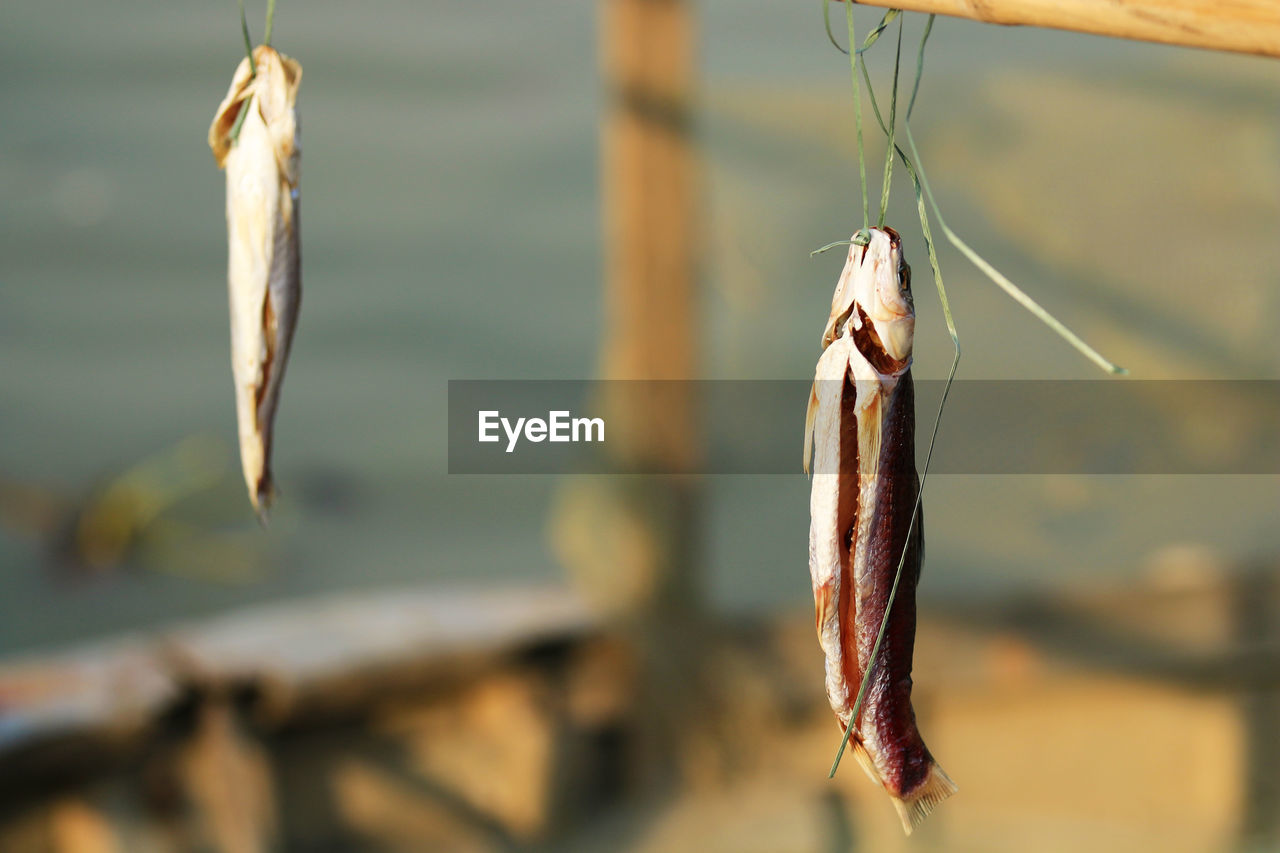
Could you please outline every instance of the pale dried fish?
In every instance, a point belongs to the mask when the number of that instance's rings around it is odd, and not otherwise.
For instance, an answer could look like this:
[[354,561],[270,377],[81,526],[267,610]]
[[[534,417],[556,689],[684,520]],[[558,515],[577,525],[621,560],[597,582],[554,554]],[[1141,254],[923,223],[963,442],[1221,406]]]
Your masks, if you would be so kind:
[[271,470],[273,424],[301,298],[299,234],[299,146],[295,102],[302,71],[298,62],[262,44],[240,63],[227,94],[217,111],[209,131],[209,143],[219,166],[226,169],[226,210],[229,246],[228,270],[232,361],[243,475],[255,510],[262,519],[275,494]]
[[[902,258],[900,237],[891,229],[871,228],[865,245],[854,240],[834,295],[806,419],[805,470],[812,447],[813,471],[809,557],[819,639],[826,659],[826,690],[842,730],[852,726],[850,741],[860,764],[890,795],[908,834],[956,787],[931,756],[918,732],[910,699],[915,623],[915,590],[923,557],[922,515],[911,524],[920,487],[914,464],[914,391],[910,372],[915,316],[910,290],[910,270]],[[875,663],[871,660],[901,558],[902,574]],[[856,720],[852,719],[860,684],[869,666],[873,670]]]

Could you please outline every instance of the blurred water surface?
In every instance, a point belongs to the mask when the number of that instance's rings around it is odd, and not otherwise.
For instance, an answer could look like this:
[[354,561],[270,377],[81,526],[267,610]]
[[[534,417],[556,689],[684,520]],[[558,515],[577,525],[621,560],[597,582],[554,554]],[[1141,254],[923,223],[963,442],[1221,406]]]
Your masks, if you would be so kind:
[[[427,581],[486,584],[560,577],[544,532],[555,479],[446,475],[446,380],[453,378],[590,378],[595,372],[601,314],[596,6],[566,0],[519,6],[390,2],[363,6],[327,1],[279,4],[275,44],[302,62],[304,304],[277,426],[276,472],[284,494],[271,529],[257,531],[233,461],[216,485],[178,501],[167,545],[107,576],[69,575],[50,542],[10,516],[0,531],[0,655],[301,594]],[[203,139],[241,52],[234,4],[69,3],[4,5],[0,17],[0,479],[12,490],[72,503],[101,483],[195,434],[235,441],[227,339],[223,183]],[[1089,339],[1142,378],[1280,378],[1280,88],[1273,61],[941,20],[935,30],[914,128],[950,224]],[[699,6],[704,79],[698,102],[705,210],[705,375],[714,378],[799,378],[810,374],[841,253],[810,259],[808,252],[859,227],[847,61],[828,44],[815,6],[716,0]],[[1277,554],[1280,481],[1262,477],[941,477],[929,483],[927,599],[1137,573],[1168,547],[1193,546],[1230,560]],[[704,559],[713,600],[728,609],[806,606],[807,482],[797,475],[714,479]],[[944,246],[941,255],[965,349],[965,378],[1092,378],[1091,368]],[[918,374],[944,376],[950,346],[936,306],[902,170],[889,221],[903,230],[916,271]],[[891,43],[884,39],[872,65],[883,81]],[[248,567],[219,573],[219,554]]]

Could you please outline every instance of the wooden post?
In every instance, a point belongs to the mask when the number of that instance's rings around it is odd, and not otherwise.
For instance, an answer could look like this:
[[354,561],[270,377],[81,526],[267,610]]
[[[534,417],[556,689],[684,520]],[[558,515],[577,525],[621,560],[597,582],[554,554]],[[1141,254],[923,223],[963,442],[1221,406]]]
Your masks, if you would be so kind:
[[1280,57],[1280,5],[1273,0],[856,0],[861,4],[954,16],[994,24],[1036,26],[1176,45]]
[[693,157],[690,135],[694,55],[692,15],[686,0],[606,0],[603,9],[601,44],[605,92],[608,102],[602,137],[602,174],[605,222],[607,307],[604,374],[619,379],[689,379],[694,375],[696,362]]
[[[1241,700],[1245,734],[1244,801],[1240,825],[1239,850],[1273,850],[1280,846],[1280,698],[1280,690],[1271,679],[1250,678],[1243,686]],[[1280,635],[1280,614],[1277,610],[1277,589],[1280,573],[1274,565],[1261,565],[1241,572],[1232,582],[1232,606],[1238,641],[1247,647],[1273,646]]]
[[698,595],[692,556],[698,486],[691,476],[699,454],[697,406],[689,382],[697,373],[695,159],[689,135],[694,58],[692,14],[687,0],[604,0],[600,41],[607,108],[602,123],[602,190],[605,245],[605,314],[601,332],[602,408],[609,431],[609,464],[618,473],[651,476],[578,480],[568,488],[554,524],[559,552],[594,604],[623,617],[687,607]]
[[602,200],[605,246],[605,314],[601,332],[602,409],[609,428],[609,465],[623,477],[582,477],[563,488],[553,522],[556,547],[584,595],[632,640],[638,659],[635,711],[636,756],[640,765],[637,782],[647,786],[672,777],[690,716],[689,704],[697,691],[702,613],[698,547],[701,485],[693,475],[700,452],[697,402],[690,382],[698,373],[696,158],[691,139],[691,106],[695,67],[693,13],[689,0],[604,0],[601,9],[601,65],[606,106],[602,121]]

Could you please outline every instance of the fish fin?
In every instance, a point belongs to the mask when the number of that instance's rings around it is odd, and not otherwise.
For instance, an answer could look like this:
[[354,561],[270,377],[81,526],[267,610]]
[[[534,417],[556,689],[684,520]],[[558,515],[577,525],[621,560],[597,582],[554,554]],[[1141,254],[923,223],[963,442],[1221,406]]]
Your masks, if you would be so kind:
[[928,773],[923,783],[905,797],[892,796],[893,804],[901,820],[905,832],[909,835],[920,826],[938,804],[957,792],[958,788],[936,762],[931,762]]
[[827,615],[828,609],[831,603],[831,583],[825,583],[814,588],[815,608],[815,628],[820,638],[822,634],[822,627]]
[[878,474],[881,463],[881,450],[886,409],[885,402],[886,391],[880,375],[866,358],[855,348],[851,348],[848,376],[855,389],[858,447],[858,467],[861,476],[875,478]]
[[247,108],[247,102],[252,94],[252,74],[249,61],[247,57],[240,61],[227,94],[217,109],[208,133],[208,142],[219,168],[223,168],[228,154],[232,146],[231,132],[237,121],[241,110]]
[[816,386],[811,386],[811,391],[807,407],[805,426],[803,460],[803,470],[806,475],[810,474],[814,425],[819,403]]
[[269,472],[265,472],[258,482],[256,489],[250,490],[249,496],[254,510],[260,524],[264,529],[268,526],[269,516],[269,511],[275,501],[277,494],[274,481]]
[[[859,396],[868,392],[870,396],[865,401],[858,399],[857,416],[859,420],[858,439],[858,455],[860,476],[875,478],[879,472],[883,432],[882,403],[883,397],[878,385],[871,391],[864,387],[858,387]],[[865,420],[868,425],[864,428],[861,423]],[[855,385],[864,386],[855,379]]]

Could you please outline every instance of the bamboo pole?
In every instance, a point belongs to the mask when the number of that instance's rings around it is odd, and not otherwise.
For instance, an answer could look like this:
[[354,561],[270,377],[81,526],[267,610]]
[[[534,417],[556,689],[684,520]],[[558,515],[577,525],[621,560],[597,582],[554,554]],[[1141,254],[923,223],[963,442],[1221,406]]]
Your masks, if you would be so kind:
[[1275,0],[855,0],[864,5],[940,14],[994,24],[1035,26],[1175,45],[1280,57],[1280,3]]

